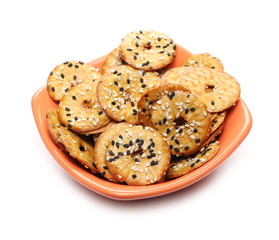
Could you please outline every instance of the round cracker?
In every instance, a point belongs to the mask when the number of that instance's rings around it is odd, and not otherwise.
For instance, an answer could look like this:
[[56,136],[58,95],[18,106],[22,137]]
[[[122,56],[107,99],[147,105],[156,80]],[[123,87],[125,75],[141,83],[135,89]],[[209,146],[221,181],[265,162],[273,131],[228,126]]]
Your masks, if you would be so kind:
[[166,66],[173,61],[176,53],[176,46],[171,38],[165,34],[161,33],[151,30],[152,31],[144,31],[132,32],[124,37],[121,42],[120,47],[121,54],[124,61],[135,68],[145,70],[156,70],[162,68]]
[[127,63],[121,58],[120,49],[119,47],[118,47],[113,50],[113,51],[109,53],[104,62],[102,66],[102,72],[103,74],[109,70],[110,69],[114,67],[120,66],[122,65],[126,65]]
[[94,148],[92,145],[85,141],[76,134],[65,127],[61,127],[59,128],[60,136],[60,141],[63,145],[69,154],[71,156],[84,166],[85,168],[90,170],[94,173],[98,173],[98,171],[95,165],[94,160]]
[[144,93],[155,86],[160,85],[160,79],[158,75],[154,73],[135,69],[127,65],[123,66],[120,66],[113,68],[102,76],[101,80],[98,84],[98,89],[97,91],[98,99],[102,107],[108,116],[118,122],[125,121],[132,124],[138,124],[138,107],[137,105],[138,101]]
[[60,139],[60,133],[59,129],[62,125],[58,117],[58,113],[57,109],[56,109],[50,108],[52,109],[49,109],[46,116],[47,120],[48,129],[53,140],[58,147],[64,151],[65,151],[65,149],[63,145],[61,144]]
[[191,56],[182,63],[182,66],[187,67],[206,67],[217,70],[222,71],[224,71],[224,68],[222,62],[217,57],[213,57],[210,53],[203,53],[201,54],[195,54]]
[[184,75],[182,79],[179,84],[188,89],[202,101],[206,104],[208,112],[220,112],[225,110],[233,106],[240,97],[240,86],[236,79],[227,73],[207,68],[195,68],[194,70]]
[[109,170],[120,182],[124,182],[130,185],[147,185],[155,183],[159,181],[163,178],[170,164],[170,153],[168,145],[159,132],[152,128],[139,125],[134,125],[119,131],[111,140],[107,150],[106,151],[106,159]]
[[206,141],[209,135],[211,123],[211,115],[207,112],[206,107],[201,101],[186,89],[178,85],[168,84],[156,88],[147,92],[140,100],[138,105],[140,110],[139,117],[140,121],[143,125],[152,127],[158,130],[162,134],[169,144],[171,153],[175,155],[191,155],[200,149],[202,144]]
[[98,82],[93,82],[87,83],[83,82],[73,87],[69,90],[67,95],[64,96],[59,105],[59,118],[62,124],[68,127],[72,130],[78,133],[88,133],[92,131],[100,128],[106,125],[110,120],[110,119],[106,114],[103,109],[100,105],[97,98],[96,90]]
[[116,142],[112,143],[111,142],[112,137],[122,130],[128,128],[130,125],[126,123],[120,123],[112,125],[111,126],[107,128],[104,132],[100,134],[95,143],[95,147],[94,156],[96,167],[99,171],[103,177],[104,177],[110,181],[115,182],[119,182],[116,177],[115,177],[109,172],[106,160],[106,152],[108,149],[110,144],[114,145],[115,143]]
[[220,148],[220,143],[217,141],[213,141],[206,146],[202,148],[199,152],[193,155],[186,158],[185,157],[173,158],[171,162],[170,167],[167,172],[167,179],[171,179],[179,177],[184,175],[192,171],[201,166],[213,158],[218,152]]
[[80,61],[79,62],[75,61],[68,61],[56,66],[51,72],[48,78],[47,83],[47,90],[51,98],[56,101],[60,102],[64,95],[66,95],[70,88],[82,82],[88,82],[97,81],[101,76],[98,69],[95,68]]

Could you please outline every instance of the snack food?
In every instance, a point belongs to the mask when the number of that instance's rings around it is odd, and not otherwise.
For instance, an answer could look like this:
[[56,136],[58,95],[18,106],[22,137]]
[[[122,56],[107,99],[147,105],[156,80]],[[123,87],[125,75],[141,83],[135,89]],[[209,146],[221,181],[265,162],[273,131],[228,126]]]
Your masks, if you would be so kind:
[[98,85],[98,91],[97,93],[99,102],[104,110],[108,116],[118,122],[125,121],[132,124],[138,124],[138,110],[137,103],[141,96],[147,91],[160,83],[159,76],[155,73],[138,70],[126,65],[127,66],[120,66],[113,68],[102,76],[101,80]]
[[[111,126],[106,129],[98,138],[95,143],[95,147],[94,156],[96,166],[99,171],[103,177],[104,177],[110,181],[115,182],[119,182],[116,177],[115,177],[109,172],[106,159],[106,151],[108,151],[110,146],[112,137],[118,133],[120,131],[129,127],[129,124],[125,123],[119,123]],[[114,141],[113,145],[116,144]]]
[[218,71],[213,69],[197,67],[182,76],[180,81],[180,85],[188,89],[203,102],[206,104],[208,112],[220,112],[225,110],[229,108],[234,105],[240,96],[240,87],[238,81],[230,75],[224,72]]
[[217,70],[222,71],[224,71],[224,68],[222,62],[217,57],[213,57],[210,53],[203,53],[201,54],[194,54],[185,60],[182,64],[182,66],[189,67],[206,67]]
[[98,171],[94,163],[94,147],[89,143],[84,140],[76,134],[64,127],[63,126],[59,128],[60,136],[59,140],[69,154],[71,156],[84,166],[85,168],[90,170],[93,173],[98,173]]
[[154,129],[148,127],[144,127],[140,125],[132,125],[120,131],[112,137],[106,152],[106,159],[109,170],[120,182],[124,182],[130,185],[148,185],[159,181],[165,175],[170,163],[170,153],[168,144],[163,139],[159,132]]
[[50,133],[52,138],[55,143],[61,150],[66,151],[64,147],[61,143],[59,139],[60,137],[60,133],[59,129],[62,125],[60,121],[59,120],[58,116],[57,109],[55,109],[51,108],[50,110],[49,108],[47,115],[46,115],[48,127],[48,129]]
[[186,158],[185,157],[173,158],[170,167],[167,172],[167,178],[170,179],[176,178],[186,174],[186,173],[190,172],[204,164],[214,157],[216,155],[220,148],[220,143],[217,141],[213,141],[206,146],[202,148],[199,152],[193,155]]
[[48,78],[47,83],[47,89],[50,97],[55,101],[59,102],[72,86],[74,86],[82,82],[90,82],[95,81],[99,79],[101,75],[98,69],[96,69],[91,66],[86,64],[81,61],[65,61],[65,62],[56,66],[51,72]]
[[190,155],[199,150],[201,145],[206,141],[209,135],[211,123],[211,117],[203,103],[188,90],[178,85],[169,84],[167,85],[161,86],[147,92],[140,100],[138,105],[140,110],[139,117],[141,124],[155,128],[165,137],[169,144],[171,153],[175,155]]
[[120,66],[122,65],[126,65],[127,63],[121,58],[120,49],[119,47],[118,47],[113,50],[113,51],[109,53],[104,62],[102,66],[102,72],[103,74],[109,70],[110,69],[114,67]]
[[96,91],[97,86],[98,82],[97,81],[91,82],[84,82],[77,85],[73,87],[69,90],[67,95],[64,96],[60,102],[59,107],[59,118],[62,124],[67,127],[78,133],[87,133],[94,130],[98,129],[106,125],[110,120],[110,119],[106,114],[103,109],[100,105],[97,98]]
[[186,66],[169,69],[174,66],[180,66],[181,63],[170,64],[176,55],[176,46],[171,38],[163,34],[153,31],[140,31],[131,33],[124,37],[119,47],[115,48],[106,58],[102,66],[98,65],[102,70],[102,75],[98,70],[80,62],[66,62],[56,67],[49,78],[47,87],[50,97],[59,103],[58,109],[50,109],[47,114],[47,122],[50,133],[56,145],[75,159],[95,175],[107,180],[118,184],[139,185],[143,186],[168,181],[183,175],[199,167],[216,155],[220,146],[217,138],[223,130],[227,109],[234,105],[240,96],[240,88],[238,82],[231,76],[223,71],[223,66],[220,60],[208,54],[200,54],[194,55],[187,59]]
[[176,46],[172,39],[168,36],[164,34],[154,31],[139,31],[137,32],[132,32],[123,38],[120,44],[120,48],[122,59],[130,65],[137,69],[148,70],[156,70],[162,68],[166,66],[173,61],[176,53]]

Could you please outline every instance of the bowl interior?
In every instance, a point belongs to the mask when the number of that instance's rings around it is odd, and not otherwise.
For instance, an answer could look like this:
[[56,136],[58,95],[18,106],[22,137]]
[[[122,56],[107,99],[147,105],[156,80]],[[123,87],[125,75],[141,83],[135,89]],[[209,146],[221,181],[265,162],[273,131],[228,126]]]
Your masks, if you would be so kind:
[[[32,108],[34,117],[37,127],[42,139],[49,151],[59,164],[78,182],[101,195],[114,199],[123,200],[133,200],[154,197],[170,193],[179,190],[192,184],[206,176],[211,172],[235,150],[248,134],[252,125],[252,119],[249,110],[241,98],[234,107],[228,111],[223,131],[219,138],[221,147],[218,153],[215,157],[205,164],[191,172],[181,177],[169,181],[148,186],[129,186],[110,182],[102,179],[92,174],[80,167],[78,163],[68,155],[63,152],[54,144],[47,128],[46,115],[49,108],[57,108],[58,104],[49,97],[46,86],[44,86],[34,94],[32,100]],[[177,48],[177,54],[175,60],[170,67],[175,67],[180,66],[182,62],[192,54],[179,45],[178,44]],[[87,63],[93,66],[100,69],[106,56],[104,56]]]

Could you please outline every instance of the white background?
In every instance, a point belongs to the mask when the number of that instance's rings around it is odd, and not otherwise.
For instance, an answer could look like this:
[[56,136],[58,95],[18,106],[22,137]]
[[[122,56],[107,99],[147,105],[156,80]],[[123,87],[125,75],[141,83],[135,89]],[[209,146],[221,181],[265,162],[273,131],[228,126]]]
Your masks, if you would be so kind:
[[[1,111],[0,122],[1,126],[0,209],[0,239],[104,239],[192,239],[278,239],[279,200],[278,193],[279,174],[278,141],[278,94],[279,18],[277,1],[268,0],[264,1],[179,1],[175,0],[169,1],[81,1],[34,1],[2,1],[0,5],[0,27]],[[177,42],[193,53],[209,52],[221,59],[227,72],[234,76],[240,83],[242,88],[242,98],[248,106],[253,116],[253,129],[238,149],[209,176],[192,186],[170,195],[147,200],[124,202],[112,200],[102,197],[80,185],[68,175],[52,157],[44,145],[37,131],[31,109],[31,99],[36,90],[46,84],[47,76],[54,66],[66,60],[75,60],[90,61],[111,51],[127,33],[132,31],[153,29],[169,35]]]

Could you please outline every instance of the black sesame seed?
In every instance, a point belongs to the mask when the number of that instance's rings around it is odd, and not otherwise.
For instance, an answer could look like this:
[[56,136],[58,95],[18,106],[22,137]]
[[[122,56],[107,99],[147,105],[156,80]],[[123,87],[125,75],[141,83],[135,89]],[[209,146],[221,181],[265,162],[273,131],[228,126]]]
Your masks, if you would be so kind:
[[133,145],[133,141],[131,139],[129,142],[129,146],[132,146]]
[[124,156],[125,155],[121,152],[118,152],[119,157],[120,156]]
[[74,64],[70,63],[69,62],[68,67],[72,67],[73,65]]
[[186,151],[190,149],[190,148],[191,147],[188,146],[184,147],[184,151],[185,149]]
[[215,103],[212,99],[211,104],[212,105],[216,104]]
[[148,61],[144,63],[143,62],[142,66],[146,66],[151,62]]
[[139,158],[135,158],[134,161],[136,162],[140,162]]
[[146,87],[146,84],[142,84],[141,87],[144,88]]
[[197,139],[196,138],[195,143],[198,143],[202,140],[198,139]]
[[115,144],[115,141],[113,139],[111,142],[112,146],[116,145]]
[[211,69],[215,69],[215,66],[211,66]]
[[173,145],[170,145],[170,149],[173,149]]
[[119,88],[120,91],[124,91],[124,88],[122,87]]
[[129,148],[129,144],[124,144],[123,147],[128,148]]
[[180,152],[179,148],[174,148],[175,152]]
[[121,135],[118,136],[120,137],[118,138],[123,139],[123,136]]
[[130,155],[131,154],[130,150],[127,150],[126,155]]
[[186,115],[189,111],[188,107],[186,110],[185,108],[185,113]]
[[195,166],[195,162],[190,165],[192,167],[194,167]]
[[65,108],[66,111],[70,111],[70,108],[69,107],[65,107]]
[[180,144],[180,141],[177,139],[175,139],[175,143],[178,144]]
[[78,119],[77,115],[76,117],[75,115],[74,120],[76,120],[77,122]]
[[64,78],[65,77],[63,73],[61,73],[61,78]]
[[134,50],[130,48],[128,49],[126,50],[128,51],[132,51]]
[[139,43],[135,43],[135,46],[138,47],[139,47]]
[[103,167],[104,170],[108,170],[108,167],[107,166],[103,166]]
[[152,166],[159,164],[158,163],[158,161],[156,161],[152,160],[150,164]]
[[114,74],[115,74],[119,73],[115,70],[113,73]]
[[132,177],[134,179],[138,176],[135,174],[133,174]]
[[98,114],[99,115],[103,114],[103,111],[99,111]]
[[80,146],[79,149],[81,151],[85,151],[85,147],[84,146]]
[[67,113],[66,116],[71,116],[71,114],[69,113]]
[[194,110],[195,112],[195,108],[193,107],[191,107],[190,110],[191,111],[193,112]]
[[111,156],[115,156],[115,154],[110,150],[109,149],[109,153]]
[[113,82],[115,83],[113,84],[118,85],[118,82],[116,81]]
[[116,105],[116,102],[111,102],[112,105]]
[[70,61],[66,61],[62,64],[68,64],[69,62]]
[[120,143],[118,142],[116,142],[116,147],[119,148],[120,147]]
[[79,68],[79,65],[75,65],[75,68]]
[[167,127],[166,133],[169,134],[171,130],[168,128]]
[[55,92],[55,87],[53,87],[51,88],[52,92]]
[[134,107],[135,106],[134,102],[130,102],[131,106]]
[[74,100],[77,100],[76,96],[72,96],[73,101]]

